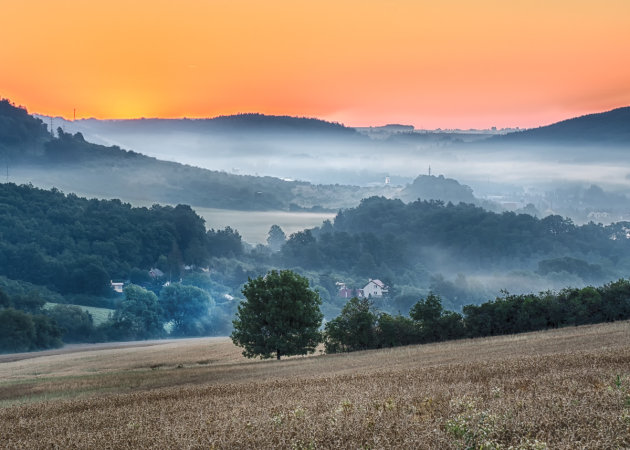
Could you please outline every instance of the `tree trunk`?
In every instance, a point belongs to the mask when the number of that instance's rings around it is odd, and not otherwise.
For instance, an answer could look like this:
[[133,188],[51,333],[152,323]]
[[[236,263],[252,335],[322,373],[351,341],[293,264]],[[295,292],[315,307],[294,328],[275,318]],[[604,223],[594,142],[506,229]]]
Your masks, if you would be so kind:
[[276,351],[277,355],[277,360],[280,360],[281,358],[281,354],[279,350]]

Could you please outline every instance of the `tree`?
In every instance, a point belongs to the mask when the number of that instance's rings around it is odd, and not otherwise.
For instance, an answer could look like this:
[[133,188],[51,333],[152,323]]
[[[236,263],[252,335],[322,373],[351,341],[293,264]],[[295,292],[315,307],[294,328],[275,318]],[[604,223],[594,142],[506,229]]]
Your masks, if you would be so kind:
[[109,325],[111,334],[110,338],[114,340],[137,339],[144,339],[157,338],[163,336],[162,310],[157,297],[154,293],[136,285],[128,285],[124,290],[124,300],[120,303],[119,307],[115,312]]
[[340,315],[326,324],[325,329],[326,336],[325,345],[327,353],[345,352],[368,349],[377,347],[378,340],[376,327],[378,318],[377,314],[372,311],[372,305],[370,300],[365,298],[361,299],[354,297],[348,301],[342,310]]
[[270,249],[274,252],[279,251],[286,241],[286,235],[283,230],[279,226],[274,224],[270,228],[267,239],[267,243]]
[[32,344],[36,337],[36,332],[34,323],[30,314],[10,308],[0,311],[0,353],[9,352],[22,352],[32,350]]
[[161,290],[159,300],[163,310],[163,316],[166,322],[171,322],[173,326],[171,334],[179,336],[200,336],[206,334],[211,323],[211,314],[214,307],[215,303],[206,291],[194,286],[188,285],[184,285],[177,283],[165,287]]
[[0,289],[0,308],[5,308],[9,307],[13,304],[12,303],[9,297],[5,292]]
[[426,299],[420,299],[410,310],[410,317],[418,324],[421,340],[425,342],[432,342],[450,339],[456,339],[464,336],[465,332],[462,318],[460,314],[450,311],[446,311],[443,309],[440,296],[430,292]]
[[323,317],[320,310],[321,300],[318,293],[311,290],[307,279],[289,270],[279,271],[272,270],[265,277],[249,278],[242,291],[246,300],[238,306],[236,318],[233,322],[234,330],[230,336],[235,344],[244,348],[243,355],[249,357],[271,358],[274,354],[278,360],[283,356],[312,354],[322,337],[319,331]]
[[63,331],[63,342],[86,342],[92,339],[94,332],[94,328],[93,319],[90,313],[78,306],[74,305],[58,304],[46,312],[47,316],[54,320]]

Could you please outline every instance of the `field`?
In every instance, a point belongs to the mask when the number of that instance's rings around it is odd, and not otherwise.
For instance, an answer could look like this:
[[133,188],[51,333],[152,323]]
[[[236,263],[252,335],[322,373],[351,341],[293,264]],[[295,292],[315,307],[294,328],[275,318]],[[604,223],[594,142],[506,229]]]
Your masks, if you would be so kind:
[[[110,315],[114,313],[113,309],[104,308],[87,306],[81,305],[69,305],[72,306],[78,306],[92,315],[94,325],[98,326],[99,325],[107,321]],[[50,309],[57,305],[57,303],[47,302],[44,306],[45,309]]]
[[275,224],[281,227],[287,236],[303,229],[320,226],[324,220],[333,220],[336,214],[330,213],[267,211],[240,211],[198,207],[194,207],[195,212],[206,220],[206,228],[220,229],[230,226],[238,231],[246,242],[253,244],[266,243],[267,235],[271,226]]
[[517,335],[335,355],[290,358],[282,361],[249,361],[225,338],[190,339],[177,341],[124,344],[116,348],[85,348],[68,352],[0,362],[0,420],[3,448],[278,448],[307,449],[320,448],[510,448],[531,449],[554,448],[630,448],[630,322],[621,322]]

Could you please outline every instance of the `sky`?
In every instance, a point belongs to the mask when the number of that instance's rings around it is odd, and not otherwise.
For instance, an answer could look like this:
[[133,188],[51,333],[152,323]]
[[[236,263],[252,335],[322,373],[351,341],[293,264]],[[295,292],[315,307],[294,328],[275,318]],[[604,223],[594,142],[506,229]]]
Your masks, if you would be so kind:
[[2,19],[0,39],[0,96],[27,108],[30,112],[69,118],[77,118],[208,117],[246,112],[313,117],[359,126],[401,123],[427,129],[446,128],[533,127],[580,115],[630,105],[630,0],[441,0],[314,0],[0,0]]

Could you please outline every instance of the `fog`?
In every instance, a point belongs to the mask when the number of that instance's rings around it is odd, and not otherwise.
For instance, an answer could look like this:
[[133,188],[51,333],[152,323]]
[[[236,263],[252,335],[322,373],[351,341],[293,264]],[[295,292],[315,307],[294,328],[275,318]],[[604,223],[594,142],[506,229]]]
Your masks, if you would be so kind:
[[[53,118],[53,127],[60,126],[68,132],[81,132],[88,141],[118,146],[162,159],[234,174],[263,175],[289,180],[302,180],[317,184],[336,184],[364,186],[382,186],[388,181],[390,186],[404,187],[420,174],[442,174],[471,187],[476,197],[497,203],[503,210],[519,210],[532,203],[539,215],[556,214],[567,215],[580,224],[592,220],[606,223],[630,219],[630,209],[627,199],[630,188],[630,162],[624,146],[616,144],[570,143],[547,142],[533,139],[524,143],[488,132],[465,133],[453,131],[378,134],[374,132],[370,136],[324,123],[303,125],[298,119],[291,119],[255,116],[242,118],[223,118],[224,122],[213,120],[163,120],[110,121],[82,120],[74,122]],[[576,192],[588,190],[592,185],[603,189],[607,195],[617,196],[615,205],[608,201],[606,208],[585,204]],[[332,205],[333,210],[340,205],[353,206],[347,203]]]

